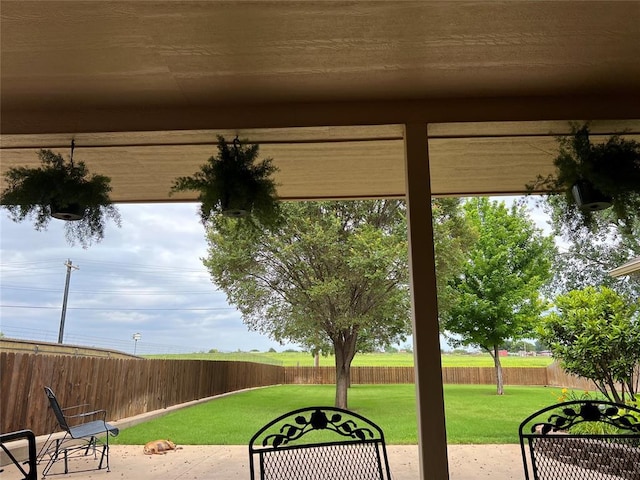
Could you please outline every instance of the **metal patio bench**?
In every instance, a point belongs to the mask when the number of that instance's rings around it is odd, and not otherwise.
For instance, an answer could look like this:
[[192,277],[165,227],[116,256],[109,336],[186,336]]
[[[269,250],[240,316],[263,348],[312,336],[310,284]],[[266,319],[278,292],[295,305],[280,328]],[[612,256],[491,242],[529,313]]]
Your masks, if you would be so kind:
[[[0,468],[0,473],[5,472],[5,468],[11,468],[14,473],[16,470],[20,473],[22,480],[37,480],[37,467],[36,444],[35,436],[31,430],[22,430],[14,432],[0,434],[0,447],[11,463],[8,463],[11,467],[4,466]],[[18,460],[11,447],[24,440],[27,440],[27,449],[28,457],[26,461]]]
[[526,480],[640,480],[640,409],[607,401],[589,400],[575,400],[552,405],[542,409],[529,416],[520,424],[519,435]]
[[109,457],[109,437],[118,435],[119,429],[106,422],[106,410],[91,410],[88,404],[62,408],[59,403],[54,393],[50,387],[44,387],[45,393],[48,398],[50,406],[55,416],[59,427],[65,433],[61,438],[52,438],[53,432],[43,446],[38,456],[39,463],[46,459],[47,463],[42,471],[43,477],[47,475],[54,464],[60,460],[64,460],[64,474],[69,473],[68,459],[88,455],[90,451],[97,457],[96,450],[101,447],[100,459],[97,470],[103,469],[103,462],[110,472]]
[[340,479],[377,480],[387,480],[391,478],[383,431],[375,423],[356,413],[346,410],[333,407],[308,407],[295,410],[280,416],[263,426],[251,439],[249,445],[250,469],[251,479],[272,480],[336,480]]

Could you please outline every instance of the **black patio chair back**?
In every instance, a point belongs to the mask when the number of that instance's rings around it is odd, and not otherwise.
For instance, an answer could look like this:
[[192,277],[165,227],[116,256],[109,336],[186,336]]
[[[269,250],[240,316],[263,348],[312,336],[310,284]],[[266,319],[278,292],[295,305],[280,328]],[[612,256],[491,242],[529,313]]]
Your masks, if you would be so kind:
[[[22,480],[38,480],[37,469],[37,461],[35,436],[31,430],[22,430],[19,431],[0,434],[0,447],[10,461],[7,465],[0,468],[0,473],[4,473],[7,468],[10,468],[13,473],[18,472]],[[27,459],[23,461],[17,458],[15,453],[12,447],[25,441],[23,440],[27,440]],[[20,444],[16,449],[20,448]]]
[[69,426],[66,419],[62,409],[54,393],[50,387],[44,387],[45,393],[48,399],[51,408],[56,418],[59,427],[63,430],[69,432]]
[[249,444],[250,470],[251,479],[272,480],[337,480],[347,479],[370,480],[387,480],[391,478],[383,432],[381,428],[368,419],[356,413],[334,407],[308,407],[295,410],[282,415],[263,426],[251,439]]
[[89,404],[83,404],[64,408],[60,406],[56,396],[50,387],[43,387],[60,429],[66,433],[60,438],[55,437],[55,431],[50,435],[38,454],[38,462],[48,460],[42,472],[43,477],[49,474],[50,470],[57,461],[64,460],[64,473],[69,473],[68,460],[76,456],[87,456],[91,450],[96,458],[96,451],[99,444],[101,448],[100,459],[97,468],[99,470],[106,466],[107,471],[110,471],[109,456],[109,437],[118,435],[119,429],[106,422],[106,409],[91,410]]
[[591,400],[574,400],[545,407],[526,418],[519,426],[519,435],[526,480],[640,480],[640,409],[632,406],[606,401]]

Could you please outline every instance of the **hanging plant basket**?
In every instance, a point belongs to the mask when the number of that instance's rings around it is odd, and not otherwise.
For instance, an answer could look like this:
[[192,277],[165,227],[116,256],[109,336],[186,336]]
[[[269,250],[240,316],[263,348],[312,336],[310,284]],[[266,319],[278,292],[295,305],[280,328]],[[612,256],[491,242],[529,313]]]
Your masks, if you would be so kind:
[[612,207],[617,222],[624,228],[628,228],[640,211],[640,143],[632,140],[627,140],[617,135],[610,136],[604,143],[591,143],[588,124],[580,126],[572,124],[572,135],[556,137],[559,144],[558,156],[554,159],[555,173],[546,177],[539,176],[535,182],[526,186],[529,192],[544,190],[551,195],[564,194],[563,215],[566,219],[581,216],[582,222],[577,222],[589,228],[593,220],[592,213]]
[[209,158],[208,163],[192,176],[176,178],[170,193],[185,191],[199,191],[198,199],[201,203],[200,211],[201,221],[205,225],[217,215],[235,218],[244,218],[253,223],[265,227],[275,226],[280,218],[279,202],[276,193],[276,186],[271,176],[277,169],[269,158],[258,161],[259,145],[239,141],[237,137],[230,145],[223,137],[217,136],[218,154]]
[[104,230],[107,219],[111,219],[120,227],[120,214],[109,198],[110,187],[110,178],[102,175],[90,175],[83,161],[74,163],[73,158],[74,143],[72,142],[70,159],[67,163],[62,156],[50,150],[41,149],[38,153],[42,165],[37,168],[17,167],[11,168],[5,173],[4,178],[7,186],[0,196],[0,204],[9,211],[11,219],[17,223],[29,219],[33,220],[36,230],[46,230],[51,217],[66,221],[65,234],[69,244],[79,243],[85,248],[92,243],[101,241],[104,237]]

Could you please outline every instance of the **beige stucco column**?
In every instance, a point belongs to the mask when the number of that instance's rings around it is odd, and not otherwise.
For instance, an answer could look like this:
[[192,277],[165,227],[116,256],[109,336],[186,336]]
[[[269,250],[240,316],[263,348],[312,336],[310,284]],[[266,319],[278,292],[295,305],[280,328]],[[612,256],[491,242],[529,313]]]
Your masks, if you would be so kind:
[[449,478],[448,467],[438,320],[432,219],[429,163],[426,125],[422,123],[405,124],[405,149],[410,272],[417,406],[419,451],[421,479],[444,480]]

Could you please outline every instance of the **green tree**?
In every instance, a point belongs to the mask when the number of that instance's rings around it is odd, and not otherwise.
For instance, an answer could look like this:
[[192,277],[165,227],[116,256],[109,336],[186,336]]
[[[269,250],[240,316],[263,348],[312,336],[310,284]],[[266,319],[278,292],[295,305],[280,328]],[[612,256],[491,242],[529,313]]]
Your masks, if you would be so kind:
[[500,348],[506,350],[511,353],[518,353],[523,351],[526,352],[532,352],[537,351],[535,344],[531,342],[523,340],[506,340]]
[[404,340],[411,330],[408,285],[408,260],[405,209],[401,201],[380,200],[375,201],[321,202],[287,202],[282,204],[283,221],[274,229],[259,231],[245,223],[219,216],[213,219],[208,231],[209,253],[204,262],[214,281],[227,295],[229,301],[238,307],[250,329],[266,334],[277,341],[298,343],[311,352],[334,352],[336,371],[336,406],[347,408],[347,389],[350,384],[350,365],[357,351],[368,352]]
[[535,350],[536,352],[549,351],[549,346],[544,342],[540,339],[536,339],[535,342]]
[[561,198],[557,196],[551,196],[540,201],[544,211],[549,213],[554,234],[562,239],[562,247],[554,262],[554,280],[548,284],[551,296],[566,293],[570,291],[596,285],[606,286],[633,299],[640,299],[640,275],[632,275],[621,279],[609,276],[609,271],[635,257],[640,256],[640,216],[631,214],[629,223],[621,224],[611,210],[592,213],[589,227],[585,226],[580,215],[567,213]]
[[[638,390],[638,365],[640,361],[640,305],[606,287],[601,286],[575,290],[559,296],[555,299],[555,311],[546,316],[539,331],[541,339],[549,345],[554,357],[559,359],[563,368],[570,373],[592,380],[606,397],[617,402],[623,401],[625,389],[633,401]],[[615,388],[621,383],[622,389]]]
[[497,379],[497,394],[503,394],[502,370],[498,349],[509,339],[525,338],[533,332],[535,323],[545,306],[538,291],[549,278],[554,246],[552,238],[544,236],[529,217],[524,206],[514,204],[509,210],[503,202],[490,201],[486,198],[476,198],[466,202],[464,206],[465,212],[478,235],[460,275],[449,282],[452,297],[456,300],[443,319],[444,328],[452,346],[474,346],[485,350],[493,357]]
[[441,318],[447,315],[448,310],[455,304],[455,296],[447,286],[450,280],[460,274],[467,259],[467,255],[473,244],[477,239],[477,232],[472,225],[469,218],[462,208],[462,200],[458,198],[439,198],[432,201],[433,230],[439,316]]

